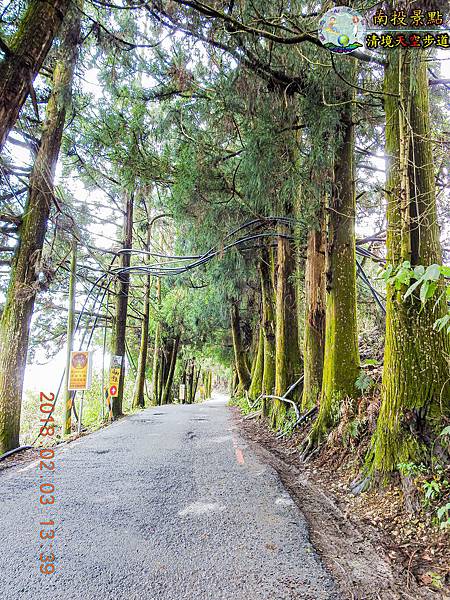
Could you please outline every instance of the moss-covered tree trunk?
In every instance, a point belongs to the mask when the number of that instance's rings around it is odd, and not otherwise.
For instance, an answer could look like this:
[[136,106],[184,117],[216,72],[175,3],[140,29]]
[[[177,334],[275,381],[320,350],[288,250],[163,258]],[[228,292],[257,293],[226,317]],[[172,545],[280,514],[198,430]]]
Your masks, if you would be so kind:
[[209,399],[212,397],[212,371],[208,371],[207,387],[206,392],[206,398]]
[[201,388],[202,392],[202,400],[206,400],[210,398],[211,398],[212,371],[210,370],[203,370],[202,373],[202,384]]
[[304,378],[302,402],[302,410],[308,410],[318,403],[322,385],[325,338],[325,247],[323,217],[319,220],[321,229],[315,229],[309,232],[307,244],[307,254],[305,270],[305,314],[304,337]]
[[[264,338],[264,346],[262,388],[262,393],[266,395],[270,395],[274,393],[275,379],[275,326],[274,303],[274,291],[271,273],[271,264],[268,251],[264,248],[262,251],[259,267],[262,301],[262,327]],[[263,412],[266,417],[269,411],[270,400],[263,400]]]
[[[302,370],[302,364],[298,340],[298,330],[295,288],[292,276],[295,271],[295,264],[293,243],[285,237],[289,231],[283,227],[280,232],[284,235],[278,236],[277,249],[277,273],[275,331],[275,395],[280,396],[284,395],[288,389],[300,377]],[[286,404],[276,399],[272,405],[271,419],[273,427],[279,427],[282,423],[286,410]],[[290,399],[298,399],[298,388],[290,395]]]
[[251,383],[248,392],[250,398],[254,400],[259,397],[262,391],[262,385],[264,366],[264,333],[262,323],[259,327],[258,343],[256,353],[255,363],[252,375]]
[[[159,390],[158,381],[159,383],[161,348],[162,327],[159,315],[158,313],[156,317],[156,322],[154,342],[154,348],[152,372],[151,401],[153,405],[158,405]],[[157,278],[156,283],[156,298],[157,310],[159,311],[161,304],[161,283],[160,278]]]
[[[52,91],[48,104],[40,145],[30,178],[28,194],[23,218],[20,228],[19,242],[14,256],[11,275],[4,309],[0,323],[0,454],[18,445],[22,391],[29,337],[30,323],[34,307],[35,297],[39,287],[38,278],[43,245],[54,194],[53,183],[67,111],[70,107],[73,75],[76,60],[80,26],[79,14],[74,12],[71,16],[54,70]],[[0,75],[1,87],[3,82]]]
[[195,401],[196,385],[196,378],[195,359],[189,359],[186,368],[186,403],[191,404]]
[[170,362],[169,360],[167,375],[161,400],[161,404],[166,404],[170,402],[172,398],[172,388],[173,380],[175,372],[176,363],[178,355],[181,336],[179,334],[171,341]]
[[352,121],[352,112],[348,103],[341,113],[342,142],[335,152],[332,190],[327,209],[326,268],[326,313],[324,363],[319,413],[313,432],[313,438],[321,438],[338,419],[342,400],[347,397],[353,398],[357,396],[357,389],[355,383],[359,374],[359,362],[356,298],[355,218],[354,157],[354,129]]
[[8,135],[15,123],[22,107],[31,89],[32,84],[42,65],[71,3],[67,0],[53,0],[49,2],[41,0],[31,0],[19,24],[17,31],[7,43],[8,50],[0,63],[0,152]]
[[232,370],[232,375],[230,379],[230,394],[232,397],[236,396],[238,391],[239,381],[238,375],[236,370],[235,365],[233,365]]
[[165,377],[166,367],[167,362],[165,352],[163,347],[161,346],[158,351],[157,379],[156,389],[155,404],[157,405],[161,405],[162,393],[163,393]]
[[[114,330],[114,334],[112,342],[112,350],[114,355],[122,357],[122,366],[119,383],[117,397],[112,398],[113,417],[116,418],[124,414],[122,409],[124,390],[125,364],[126,336],[126,332],[130,278],[129,272],[126,270],[119,274],[117,284],[116,306]],[[123,249],[131,249],[133,241],[133,209],[134,199],[132,194],[128,194],[125,205]],[[120,256],[120,268],[127,269],[130,265],[131,255],[124,251]]]
[[[151,280],[151,276],[147,275],[145,279],[144,288],[144,295],[143,318],[141,326],[141,334],[137,368],[136,378],[133,396],[132,406],[136,408],[145,406],[144,392],[147,364],[149,337],[150,303]],[[151,225],[149,222],[147,232],[147,238],[145,246],[146,251],[150,251],[151,233]]]
[[[418,297],[411,297],[404,301],[405,286],[399,290],[388,284],[386,308],[386,334],[382,389],[382,404],[373,441],[372,465],[375,471],[384,475],[396,469],[398,464],[423,459],[423,447],[440,432],[445,417],[450,416],[450,337],[444,332],[433,330],[433,323],[447,311],[444,299],[437,303],[434,297],[423,305]],[[388,231],[387,236],[388,264],[397,267],[407,260],[413,266],[441,263],[442,259],[437,218],[428,90],[427,53],[421,50],[417,52],[394,51],[388,55],[389,63],[385,70],[386,147],[387,165],[387,209]]]
[[143,318],[141,326],[141,330],[140,345],[138,359],[136,378],[133,396],[132,406],[136,408],[145,406],[144,392],[147,363],[149,336],[149,323],[151,276],[147,275],[144,286],[144,297]]
[[192,402],[195,402],[196,393],[197,393],[198,386],[201,370],[200,368],[195,369],[194,367],[194,374],[195,374],[193,383],[192,396]]
[[249,388],[251,381],[251,375],[247,363],[245,352],[243,347],[238,301],[233,301],[231,308],[231,327],[234,353],[235,361],[235,365],[239,381],[239,390],[241,393]]

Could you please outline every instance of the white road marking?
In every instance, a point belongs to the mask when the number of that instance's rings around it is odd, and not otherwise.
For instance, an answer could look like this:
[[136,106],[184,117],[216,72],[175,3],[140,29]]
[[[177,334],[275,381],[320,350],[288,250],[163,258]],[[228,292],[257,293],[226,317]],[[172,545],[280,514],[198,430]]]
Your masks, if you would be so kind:
[[275,504],[279,505],[280,506],[294,506],[294,503],[292,499],[288,497],[281,497],[276,499]]
[[225,506],[217,503],[212,503],[196,502],[189,505],[178,513],[179,516],[196,515],[194,516],[201,515],[212,512],[221,512],[227,509]]

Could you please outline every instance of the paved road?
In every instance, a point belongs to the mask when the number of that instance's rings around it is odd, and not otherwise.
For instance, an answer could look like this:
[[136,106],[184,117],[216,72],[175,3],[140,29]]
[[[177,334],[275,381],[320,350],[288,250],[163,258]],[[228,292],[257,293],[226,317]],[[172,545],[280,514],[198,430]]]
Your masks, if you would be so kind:
[[[48,508],[39,505],[40,471],[36,463],[3,472],[0,476],[0,599],[11,600],[324,600],[339,600],[339,595],[309,542],[304,519],[275,474],[238,436],[223,397],[201,405],[160,407],[146,410],[60,449],[55,458],[56,504]],[[56,526],[54,545],[56,570],[54,574],[39,574],[40,520],[54,519]]]

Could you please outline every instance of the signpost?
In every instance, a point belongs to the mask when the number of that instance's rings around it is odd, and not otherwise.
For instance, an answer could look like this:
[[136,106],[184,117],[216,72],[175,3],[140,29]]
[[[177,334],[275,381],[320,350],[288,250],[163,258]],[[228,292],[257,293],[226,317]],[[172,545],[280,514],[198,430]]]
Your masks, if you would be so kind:
[[119,386],[123,361],[124,356],[112,355],[110,364],[109,375],[109,381],[108,386],[105,390],[105,394],[110,420],[114,419],[113,418],[112,403],[112,399],[118,396],[119,390]]
[[111,358],[110,370],[109,379],[109,397],[118,397],[120,377],[122,366],[123,357],[114,355]]
[[71,391],[87,390],[90,388],[92,379],[92,352],[88,351],[71,351],[70,365],[68,383],[68,390]]
[[179,389],[179,399],[181,403],[183,403],[185,399],[186,384],[180,384]]

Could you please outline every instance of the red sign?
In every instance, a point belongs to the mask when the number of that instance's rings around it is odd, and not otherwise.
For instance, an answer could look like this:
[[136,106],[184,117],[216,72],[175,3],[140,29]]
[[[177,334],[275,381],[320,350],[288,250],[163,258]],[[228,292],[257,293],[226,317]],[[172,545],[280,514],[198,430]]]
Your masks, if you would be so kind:
[[119,389],[115,386],[111,386],[109,389],[109,394],[112,398],[113,397],[117,396],[118,390]]

